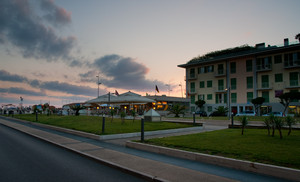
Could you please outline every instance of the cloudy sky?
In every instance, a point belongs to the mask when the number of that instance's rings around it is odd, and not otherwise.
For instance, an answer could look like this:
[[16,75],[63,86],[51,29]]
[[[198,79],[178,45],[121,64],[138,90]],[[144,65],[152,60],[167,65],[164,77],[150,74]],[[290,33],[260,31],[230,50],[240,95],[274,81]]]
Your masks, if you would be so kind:
[[264,42],[271,45],[282,44],[285,37],[295,42],[295,35],[300,32],[300,0],[294,0],[183,0],[112,0],[0,0],[0,105],[10,103],[16,104],[20,103],[20,97],[24,98],[24,105],[29,105],[48,102],[52,105],[59,106],[71,102],[81,102],[97,97],[97,74],[100,80],[100,95],[117,90],[120,94],[129,90],[143,95],[147,93],[153,95],[155,91],[155,84],[159,87],[160,93],[173,96],[181,96],[180,83],[185,88],[184,76],[185,70],[176,66],[184,63],[197,56],[213,51],[247,44],[252,46],[258,43]]

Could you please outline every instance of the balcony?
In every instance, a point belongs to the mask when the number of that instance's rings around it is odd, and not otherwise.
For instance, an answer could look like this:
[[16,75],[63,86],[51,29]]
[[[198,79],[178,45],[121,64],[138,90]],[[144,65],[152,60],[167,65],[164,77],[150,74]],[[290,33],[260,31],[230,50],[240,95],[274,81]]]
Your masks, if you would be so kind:
[[226,88],[222,87],[217,87],[219,88],[214,88],[214,92],[217,93],[225,93],[228,91],[224,89]]
[[256,68],[257,72],[267,71],[271,71],[272,69],[272,65],[270,64],[264,64],[262,65],[256,65]]
[[300,60],[299,59],[297,60],[285,60],[284,63],[284,68],[288,68],[286,69],[291,68],[295,68],[300,67]]

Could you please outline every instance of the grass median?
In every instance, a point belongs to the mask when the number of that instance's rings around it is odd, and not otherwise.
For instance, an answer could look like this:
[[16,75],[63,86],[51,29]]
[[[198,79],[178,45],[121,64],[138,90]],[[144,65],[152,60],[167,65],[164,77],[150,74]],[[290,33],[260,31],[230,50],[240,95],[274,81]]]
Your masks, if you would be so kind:
[[287,130],[283,130],[283,139],[279,139],[279,135],[276,130],[275,137],[267,136],[267,130],[263,129],[246,129],[244,135],[241,135],[241,130],[237,129],[227,129],[223,130],[180,136],[175,136],[171,137],[150,139],[145,141],[146,143],[156,145],[179,149],[189,151],[202,153],[221,156],[232,158],[264,163],[300,169],[300,131],[298,130],[292,131],[291,135],[287,137]]
[[[102,135],[102,117],[92,116],[63,116],[49,115],[51,116],[43,115],[38,115],[38,123],[41,123],[60,127],[77,130],[95,134]],[[141,132],[141,121],[136,119],[133,121],[132,119],[126,120],[123,124],[120,118],[114,118],[112,122],[110,117],[107,117],[105,123],[105,134],[117,134],[126,133]],[[193,126],[190,124],[173,123],[167,122],[145,122],[144,127],[144,131],[152,131],[170,129],[184,128],[189,127]],[[32,114],[24,114],[22,115],[16,115],[13,117],[20,119],[29,121],[34,122],[36,121],[36,116]]]

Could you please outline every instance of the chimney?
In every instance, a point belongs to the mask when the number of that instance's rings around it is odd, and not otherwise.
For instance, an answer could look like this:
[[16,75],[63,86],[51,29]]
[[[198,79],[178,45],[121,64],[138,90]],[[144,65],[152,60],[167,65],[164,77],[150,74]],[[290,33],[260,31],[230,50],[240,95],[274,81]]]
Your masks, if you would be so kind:
[[261,48],[265,48],[265,43],[259,43],[258,45],[257,43],[255,47],[259,49]]
[[289,44],[289,40],[290,39],[286,38],[284,40],[284,46],[288,46]]

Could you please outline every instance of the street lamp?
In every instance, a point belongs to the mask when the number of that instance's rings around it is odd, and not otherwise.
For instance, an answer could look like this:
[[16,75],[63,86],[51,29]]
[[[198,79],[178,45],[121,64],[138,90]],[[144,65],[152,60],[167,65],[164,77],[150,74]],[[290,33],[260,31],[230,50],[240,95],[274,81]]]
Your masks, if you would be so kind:
[[98,94],[97,92],[98,96],[97,99],[99,96],[99,86],[101,83],[99,81],[99,73],[96,77],[98,78],[98,83],[97,81],[98,89]]

